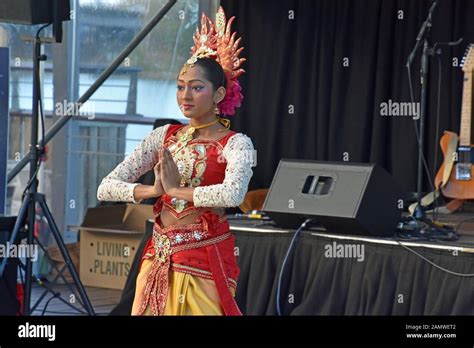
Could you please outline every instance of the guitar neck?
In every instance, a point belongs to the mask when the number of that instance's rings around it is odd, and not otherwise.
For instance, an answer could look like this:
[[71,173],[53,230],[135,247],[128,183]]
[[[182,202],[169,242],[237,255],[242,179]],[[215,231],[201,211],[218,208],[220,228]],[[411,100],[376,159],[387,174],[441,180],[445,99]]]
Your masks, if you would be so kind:
[[464,73],[463,95],[462,102],[461,122],[460,133],[460,146],[466,147],[470,147],[471,143],[471,130],[472,108],[473,78],[473,71],[469,71]]

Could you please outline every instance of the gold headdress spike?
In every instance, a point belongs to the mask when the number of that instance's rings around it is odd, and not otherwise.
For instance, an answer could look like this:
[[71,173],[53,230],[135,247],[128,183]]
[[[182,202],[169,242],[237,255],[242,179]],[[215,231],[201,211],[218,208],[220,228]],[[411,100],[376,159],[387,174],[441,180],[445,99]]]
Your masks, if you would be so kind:
[[247,60],[244,58],[239,58],[240,53],[245,49],[242,47],[238,48],[241,38],[235,39],[237,33],[235,31],[231,36],[231,27],[236,16],[231,17],[227,22],[224,9],[220,6],[216,15],[216,25],[203,13],[201,19],[201,32],[196,27],[196,32],[193,36],[193,40],[195,44],[191,49],[192,56],[187,61],[185,65],[193,66],[197,59],[205,57],[216,59],[221,65],[230,78],[237,78],[246,71],[239,67]]
[[215,24],[203,13],[201,19],[201,31],[196,27],[196,32],[193,36],[194,46],[190,48],[192,55],[185,64],[182,74],[186,73],[188,67],[192,66],[196,63],[197,59],[205,57],[215,59],[222,67],[226,76],[227,83],[226,86],[226,96],[222,102],[218,105],[220,112],[226,115],[233,115],[236,107],[240,106],[240,103],[243,98],[240,86],[237,78],[246,72],[241,66],[247,59],[238,57],[245,48],[239,46],[241,38],[236,39],[237,32],[231,33],[231,26],[236,17],[234,16],[227,21],[223,8],[220,6],[216,14]]
[[[192,56],[188,59],[185,65],[193,67],[198,58],[209,57],[215,57],[217,54],[216,47],[217,43],[217,39],[214,25],[210,19],[203,13],[201,19],[201,33],[196,27],[196,33],[192,36],[195,44],[191,49]],[[207,24],[209,23],[209,29]]]
[[231,36],[231,28],[232,24],[235,19],[235,16],[231,17],[226,25],[226,17],[223,8],[221,6],[216,15],[217,41],[217,51],[218,61],[221,65],[226,73],[230,75],[228,78],[235,79],[245,73],[245,70],[239,67],[247,60],[244,58],[239,58],[240,53],[245,49],[243,47],[238,48],[241,38],[235,40],[237,32],[234,32]]

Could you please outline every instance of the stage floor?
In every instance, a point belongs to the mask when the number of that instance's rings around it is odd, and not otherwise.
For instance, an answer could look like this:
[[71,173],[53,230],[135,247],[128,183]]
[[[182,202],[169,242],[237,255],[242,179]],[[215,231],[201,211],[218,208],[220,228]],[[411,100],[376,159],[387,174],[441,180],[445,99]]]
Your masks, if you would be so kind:
[[[85,289],[96,315],[108,315],[109,313],[119,302],[122,291],[120,290],[92,287],[87,287],[86,285]],[[72,308],[58,298],[51,299],[53,294],[50,291],[42,300],[32,315],[37,316],[43,315],[42,313],[45,306],[47,307],[44,315],[49,316],[74,315],[72,316],[85,315]],[[71,292],[65,284],[56,284],[53,289],[60,294],[62,299],[69,302],[71,298]],[[38,298],[43,294],[44,290],[41,286],[35,285],[32,289],[31,307],[35,304]],[[77,295],[75,306],[85,311],[77,302]],[[50,298],[49,304],[47,304]]]
[[[446,224],[454,228],[460,236],[463,241],[470,244],[474,244],[474,209],[473,205],[469,205],[461,211],[451,214],[438,214],[438,221],[442,223]],[[431,217],[431,214],[428,216]]]

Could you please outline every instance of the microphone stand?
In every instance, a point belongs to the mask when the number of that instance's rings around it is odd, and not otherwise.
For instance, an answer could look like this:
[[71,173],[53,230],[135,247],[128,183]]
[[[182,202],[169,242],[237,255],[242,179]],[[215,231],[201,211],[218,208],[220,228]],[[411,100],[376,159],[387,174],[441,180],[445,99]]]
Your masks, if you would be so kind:
[[430,9],[427,17],[422,26],[416,39],[416,44],[409,56],[407,62],[407,67],[409,68],[418,49],[423,45],[423,49],[421,59],[421,93],[418,142],[418,156],[417,179],[417,205],[413,215],[415,219],[422,221],[426,221],[426,211],[421,202],[422,195],[423,163],[424,136],[425,132],[425,121],[427,106],[427,97],[429,78],[429,56],[433,55],[434,51],[429,42],[432,23],[432,15],[437,5],[438,0],[435,0]]
[[428,230],[441,232],[447,236],[448,240],[456,240],[458,235],[449,227],[444,225],[440,225],[428,219],[426,215],[426,208],[422,206],[422,190],[423,168],[423,157],[425,126],[425,121],[428,102],[429,65],[429,56],[441,55],[441,49],[437,47],[444,45],[449,46],[455,46],[461,43],[462,38],[455,42],[451,42],[435,43],[433,47],[430,47],[430,38],[432,23],[432,15],[439,0],[435,0],[430,9],[428,15],[421,28],[416,39],[416,43],[414,48],[408,58],[406,66],[409,69],[418,49],[423,45],[423,49],[421,57],[421,94],[418,141],[418,156],[417,179],[417,205],[412,215],[415,220],[426,223],[431,229],[425,230],[425,234]]

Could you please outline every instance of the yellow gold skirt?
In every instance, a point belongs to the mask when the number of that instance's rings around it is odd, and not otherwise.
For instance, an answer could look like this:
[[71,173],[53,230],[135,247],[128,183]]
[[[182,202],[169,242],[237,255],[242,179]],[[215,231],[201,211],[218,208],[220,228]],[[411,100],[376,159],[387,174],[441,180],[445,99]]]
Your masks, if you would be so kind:
[[[164,315],[224,315],[222,308],[221,308],[219,295],[214,280],[207,279],[184,273],[169,270],[169,286],[168,295]],[[132,309],[132,315],[137,315],[141,303],[143,298],[143,291],[145,287],[147,277],[153,263],[151,259],[145,259],[142,264],[136,283],[136,291]],[[147,309],[144,315],[150,315],[149,309]],[[231,289],[232,296],[235,296],[235,290]]]

